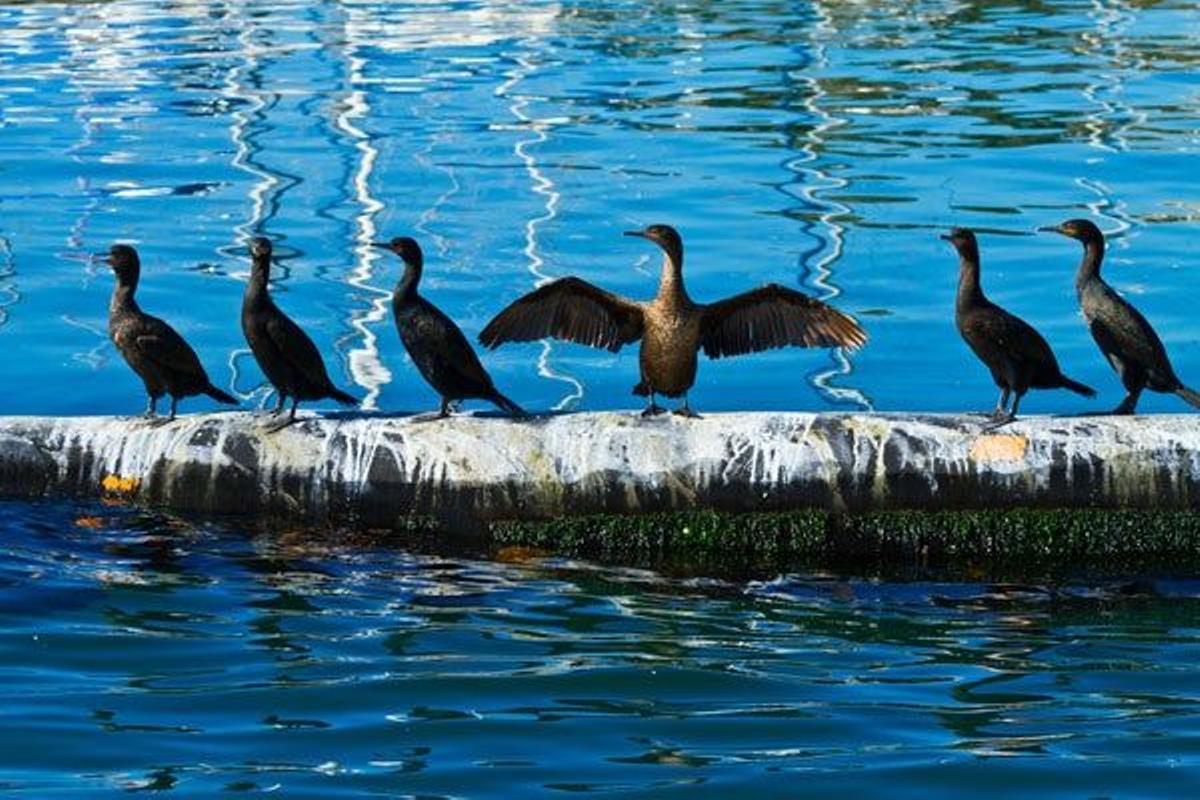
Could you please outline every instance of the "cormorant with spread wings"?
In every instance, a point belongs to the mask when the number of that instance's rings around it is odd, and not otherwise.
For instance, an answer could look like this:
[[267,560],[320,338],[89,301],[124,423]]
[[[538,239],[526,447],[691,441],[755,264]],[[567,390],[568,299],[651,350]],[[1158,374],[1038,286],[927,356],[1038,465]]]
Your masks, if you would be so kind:
[[868,337],[855,320],[819,300],[774,283],[710,304],[695,304],[688,295],[682,279],[683,249],[681,237],[672,226],[658,224],[625,234],[648,239],[663,249],[664,257],[658,294],[649,302],[630,301],[573,276],[553,281],[523,296],[499,313],[480,334],[480,342],[490,349],[508,341],[528,341],[551,337],[615,351],[640,339],[640,380],[633,393],[650,398],[644,415],[663,413],[654,398],[658,394],[685,399],[677,414],[693,417],[686,394],[695,382],[698,349],[713,359],[786,346],[858,348]]

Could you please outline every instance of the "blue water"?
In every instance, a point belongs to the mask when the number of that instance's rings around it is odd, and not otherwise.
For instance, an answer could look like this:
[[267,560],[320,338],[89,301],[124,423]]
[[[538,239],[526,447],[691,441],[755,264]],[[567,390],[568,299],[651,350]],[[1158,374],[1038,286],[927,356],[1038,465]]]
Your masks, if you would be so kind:
[[[1184,380],[1200,384],[1200,347],[1194,322],[1200,101],[1200,15],[1194,2],[750,2],[395,3],[391,2],[0,3],[0,348],[4,348],[0,413],[139,413],[142,387],[106,340],[110,274],[86,256],[122,239],[143,253],[142,304],[189,336],[215,380],[253,406],[272,402],[236,324],[250,235],[264,231],[278,242],[277,297],[321,345],[336,380],[377,410],[425,410],[437,404],[401,351],[386,304],[400,266],[366,242],[411,233],[427,248],[426,292],[473,336],[497,310],[544,279],[573,273],[634,297],[653,293],[659,254],[621,230],[666,221],[684,233],[691,294],[704,301],[772,280],[807,290],[858,316],[873,338],[861,353],[790,350],[703,364],[691,399],[696,409],[988,409],[995,390],[952,328],[956,258],[936,234],[955,224],[981,230],[986,289],[1047,334],[1068,374],[1101,390],[1097,401],[1037,391],[1021,407],[1028,413],[1110,408],[1122,392],[1082,325],[1070,286],[1079,246],[1033,228],[1084,215],[1112,234],[1107,276],[1154,322]],[[788,574],[752,580],[679,579],[558,562],[511,564],[348,541],[316,545],[306,532],[243,530],[98,505],[0,504],[0,792],[74,797],[132,790],[439,797],[829,795],[1190,797],[1200,783],[1200,588],[1193,582],[989,586]],[[500,388],[528,409],[632,408],[637,358],[557,343],[508,346],[484,357]],[[1145,395],[1142,411],[1181,410],[1177,399]]]
[[295,797],[778,797],[782,796],[997,797],[1193,797],[1200,772],[1200,582],[1165,580],[1053,586],[874,582],[826,575],[785,575],[763,580],[670,579],[650,573],[547,560],[510,564],[313,539],[298,532],[259,534],[114,507],[5,504],[0,580],[0,791],[32,797],[78,797],[156,788],[189,797],[237,791]]
[[[657,220],[684,232],[691,294],[704,301],[772,280],[805,289],[860,317],[873,339],[860,354],[790,350],[703,364],[692,400],[697,408],[981,410],[995,402],[991,379],[958,338],[951,323],[957,259],[936,234],[957,223],[982,229],[985,288],[1046,333],[1069,374],[1102,390],[1094,402],[1063,392],[1035,392],[1021,408],[1031,413],[1110,408],[1123,394],[1075,310],[1071,277],[1080,255],[1077,243],[1032,230],[1074,216],[1092,217],[1113,237],[1108,277],[1156,324],[1183,378],[1200,384],[1200,349],[1194,324],[1197,206],[1193,175],[1200,146],[1200,12],[1189,2],[811,3],[764,2],[384,3],[253,2],[0,4],[0,346],[23,357],[6,362],[0,413],[135,413],[144,405],[140,385],[105,339],[108,269],[84,258],[118,240],[135,242],[144,256],[143,304],[188,334],[215,378],[254,405],[271,402],[237,325],[249,234],[265,231],[279,242],[279,302],[303,322],[327,355],[334,377],[376,409],[421,411],[437,404],[402,352],[386,303],[400,268],[394,256],[364,246],[372,238],[414,234],[428,250],[427,292],[473,336],[496,311],[544,278],[575,274],[637,297],[653,294],[660,257],[649,243],[621,237],[620,231]],[[635,407],[636,351],[615,354],[557,343],[507,346],[485,359],[502,389],[530,409]],[[1182,410],[1176,397],[1147,397],[1145,411]]]

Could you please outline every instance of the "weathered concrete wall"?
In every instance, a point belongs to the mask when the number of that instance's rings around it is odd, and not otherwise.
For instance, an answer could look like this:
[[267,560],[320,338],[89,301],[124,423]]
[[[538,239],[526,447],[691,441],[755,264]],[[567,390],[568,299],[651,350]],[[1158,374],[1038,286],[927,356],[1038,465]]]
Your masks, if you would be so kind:
[[1193,509],[1200,505],[1200,416],[1028,418],[989,434],[978,416],[773,413],[712,414],[695,421],[668,416],[646,421],[632,413],[589,413],[547,417],[524,422],[491,417],[460,417],[438,421],[372,416],[309,418],[276,433],[265,432],[266,418],[234,413],[180,418],[172,424],[124,418],[0,418],[0,492],[10,495],[125,493],[138,500],[184,510],[285,515],[377,526],[392,526],[414,516],[430,517],[464,532],[493,519],[700,509],[735,511],[817,508],[842,512],[899,508],[1094,507]]

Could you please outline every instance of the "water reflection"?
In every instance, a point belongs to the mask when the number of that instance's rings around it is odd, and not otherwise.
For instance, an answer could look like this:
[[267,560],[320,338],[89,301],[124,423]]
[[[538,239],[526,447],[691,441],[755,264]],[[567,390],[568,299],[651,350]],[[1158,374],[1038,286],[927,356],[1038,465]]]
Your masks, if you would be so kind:
[[[1196,722],[1196,582],[1151,579],[1038,586],[869,581],[847,576],[793,574],[762,581],[673,580],[651,572],[541,559],[510,566],[459,556],[424,556],[340,539],[331,531],[237,531],[119,506],[9,504],[0,580],[0,668],[4,706],[27,721],[6,757],[20,761],[25,788],[82,792],[143,784],[169,773],[193,793],[242,782],[300,793],[362,790],[396,774],[423,775],[422,793],[510,796],[511,781],[471,783],[472,768],[523,769],[527,794],[554,794],[558,785],[627,786],[649,797],[672,770],[688,770],[707,781],[769,788],[774,772],[803,770],[818,784],[826,771],[869,788],[925,787],[933,775],[970,767],[972,791],[989,796],[978,769],[1006,787],[1049,765],[1073,785],[1118,792],[1138,786],[1170,758],[1187,773],[1197,767],[1181,743]],[[1124,770],[1095,775],[1097,757]]]
[[[532,99],[513,92],[521,83],[537,69],[536,56],[530,55],[515,57],[516,66],[496,91],[497,97],[512,98],[509,111],[519,121],[522,131],[530,134],[528,138],[518,139],[512,150],[524,167],[530,181],[530,188],[543,202],[543,212],[526,220],[524,224],[524,246],[522,251],[527,263],[527,269],[534,279],[534,288],[556,278],[545,271],[546,261],[539,252],[539,233],[541,228],[557,218],[561,195],[554,183],[541,168],[535,155],[537,145],[546,142],[554,125],[552,121],[534,119],[528,112]],[[575,377],[550,365],[554,346],[550,341],[543,341],[537,360],[537,372],[540,377],[569,385],[568,393],[554,404],[553,410],[567,410],[575,407],[585,394],[583,384]],[[536,39],[526,39],[521,44],[528,51],[537,52],[540,42]]]
[[[1191,43],[1200,28],[1186,3],[1101,0],[1080,4],[1023,2],[878,4],[751,0],[717,3],[461,3],[229,3],[212,1],[170,4],[12,4],[0,7],[0,117],[5,147],[5,236],[39,266],[37,292],[22,275],[23,315],[5,318],[5,330],[34,352],[44,393],[7,399],[9,412],[115,412],[127,408],[131,378],[119,363],[95,362],[88,330],[65,322],[48,335],[35,321],[72,319],[100,327],[104,296],[78,257],[122,239],[143,247],[154,308],[190,334],[206,364],[230,361],[231,382],[252,402],[267,403],[267,389],[247,362],[236,319],[247,237],[264,232],[279,242],[278,283],[289,309],[362,390],[368,407],[411,407],[423,390],[390,329],[386,297],[398,268],[364,246],[373,235],[423,232],[440,259],[429,277],[440,303],[472,336],[503,303],[547,279],[573,273],[633,297],[646,295],[645,255],[621,247],[620,229],[657,220],[676,224],[689,241],[689,282],[698,299],[722,296],[729,286],[795,280],[868,320],[873,345],[859,353],[773,353],[712,364],[701,371],[695,401],[708,409],[866,407],[945,410],[962,408],[977,389],[948,319],[954,270],[932,233],[953,223],[1018,234],[1061,217],[1091,213],[1113,232],[1119,289],[1143,293],[1184,374],[1200,355],[1187,324],[1186,281],[1181,267],[1194,212],[1177,176],[1189,174],[1200,102],[1185,86],[1200,59]],[[986,250],[997,294],[1046,332],[1081,379],[1118,391],[1066,297],[1074,256],[1031,235]],[[487,359],[496,380],[531,407],[629,407],[635,356],[549,343],[501,350]],[[55,391],[78,383],[80,369],[99,371],[85,393]],[[1069,399],[1047,396],[1030,411],[1066,411]]]
[[359,125],[368,118],[371,110],[364,71],[367,61],[359,52],[353,34],[357,15],[353,9],[346,9],[347,15],[338,41],[325,41],[326,48],[336,51],[338,43],[344,43],[341,54],[344,60],[346,90],[334,123],[335,130],[351,140],[358,157],[348,181],[347,193],[361,209],[355,216],[352,236],[355,264],[347,281],[368,298],[365,307],[351,313],[349,324],[362,343],[347,353],[349,372],[357,384],[367,390],[360,407],[375,411],[382,387],[392,381],[392,374],[382,363],[373,327],[386,320],[390,309],[390,291],[373,285],[377,260],[383,262],[381,254],[369,244],[381,238],[374,220],[385,205],[372,194],[371,183],[379,153],[371,137]]
[[[832,19],[822,2],[813,5],[816,18],[808,28],[807,47],[794,71],[783,72],[784,80],[801,87],[796,99],[783,107],[803,108],[808,118],[789,127],[789,146],[803,155],[786,160],[783,167],[797,174],[796,191],[805,205],[801,210],[787,209],[783,213],[798,218],[807,233],[816,240],[813,247],[801,253],[802,281],[816,288],[819,299],[829,301],[841,295],[841,290],[833,280],[834,266],[843,254],[845,229],[838,219],[850,213],[850,208],[837,200],[825,199],[824,193],[849,188],[849,182],[823,171],[818,164],[820,150],[828,133],[843,125],[847,121],[826,113],[822,106],[824,93],[818,81],[803,74],[809,68],[822,69],[829,66],[825,43],[832,33]],[[833,379],[852,373],[851,356],[843,350],[832,350],[834,367],[812,371],[806,377],[830,402],[870,410],[873,405],[861,390],[835,385]]]
[[16,277],[17,273],[15,259],[10,240],[6,237],[0,235],[0,328],[8,322],[11,307],[20,301],[21,296],[17,286]]

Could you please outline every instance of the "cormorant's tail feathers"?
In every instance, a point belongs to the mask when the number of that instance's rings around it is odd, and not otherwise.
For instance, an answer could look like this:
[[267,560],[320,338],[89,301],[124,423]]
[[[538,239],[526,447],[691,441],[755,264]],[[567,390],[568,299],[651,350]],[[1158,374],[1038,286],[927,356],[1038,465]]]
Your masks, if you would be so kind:
[[359,401],[355,398],[347,393],[338,389],[330,387],[328,397],[343,405],[350,406],[357,405]]
[[1181,385],[1180,387],[1175,390],[1175,394],[1194,407],[1200,408],[1200,393]]
[[496,390],[491,396],[486,398],[512,417],[517,418],[528,418],[530,415],[522,408],[517,404]]
[[232,396],[211,384],[204,389],[204,394],[219,402],[232,405],[238,405],[239,401]]
[[1077,394],[1090,398],[1096,397],[1097,393],[1093,388],[1073,380],[1065,376],[1060,376],[1061,380],[1061,386]]

